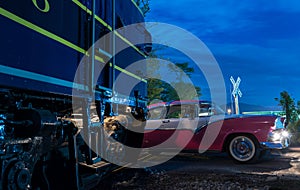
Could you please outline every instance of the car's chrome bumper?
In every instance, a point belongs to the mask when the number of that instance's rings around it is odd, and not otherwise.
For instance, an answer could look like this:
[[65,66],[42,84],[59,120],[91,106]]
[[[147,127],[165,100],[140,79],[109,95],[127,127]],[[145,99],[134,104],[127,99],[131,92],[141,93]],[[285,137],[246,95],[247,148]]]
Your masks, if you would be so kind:
[[281,149],[288,148],[290,144],[290,140],[289,138],[286,138],[282,139],[280,141],[272,142],[262,142],[260,143],[262,147],[262,148],[267,149]]

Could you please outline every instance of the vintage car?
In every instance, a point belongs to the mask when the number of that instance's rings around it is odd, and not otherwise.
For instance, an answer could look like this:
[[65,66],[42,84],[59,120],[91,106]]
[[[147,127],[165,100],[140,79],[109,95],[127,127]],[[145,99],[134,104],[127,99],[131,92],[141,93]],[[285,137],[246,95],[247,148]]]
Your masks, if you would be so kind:
[[272,115],[245,115],[225,114],[223,110],[209,101],[187,100],[185,101],[176,101],[153,104],[149,106],[149,117],[145,129],[143,147],[152,152],[179,150],[180,151],[189,151],[202,153],[207,150],[212,151],[227,152],[234,161],[241,163],[257,162],[266,150],[287,148],[289,145],[289,135],[278,116]]

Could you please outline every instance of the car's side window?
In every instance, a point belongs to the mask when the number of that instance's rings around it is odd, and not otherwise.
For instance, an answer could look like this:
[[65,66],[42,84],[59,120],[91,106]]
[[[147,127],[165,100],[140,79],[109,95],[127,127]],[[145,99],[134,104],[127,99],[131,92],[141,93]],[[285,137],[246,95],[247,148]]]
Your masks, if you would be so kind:
[[175,118],[195,118],[195,105],[175,105],[170,107],[168,112],[166,116],[166,119]]
[[220,107],[215,105],[215,104],[208,103],[206,102],[202,102],[201,104],[200,102],[200,107],[198,116],[200,117],[204,117],[208,116],[217,115],[224,114],[224,112]]
[[172,110],[172,111],[168,113],[166,117],[167,119],[172,118],[181,118],[182,117],[181,110]]
[[165,113],[166,108],[164,107],[157,107],[149,110],[148,119],[151,120],[162,119],[165,117],[163,117]]
[[200,106],[199,112],[198,116],[200,117],[207,116],[211,115],[211,104],[205,103],[201,103]]

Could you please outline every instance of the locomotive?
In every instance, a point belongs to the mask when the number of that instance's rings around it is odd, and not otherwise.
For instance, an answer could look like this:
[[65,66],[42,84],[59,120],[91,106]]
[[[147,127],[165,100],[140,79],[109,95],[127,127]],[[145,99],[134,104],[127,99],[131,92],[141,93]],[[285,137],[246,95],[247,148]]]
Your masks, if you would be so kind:
[[[104,176],[119,166],[110,162],[120,160],[125,163],[130,164],[132,160],[127,159],[128,152],[125,146],[137,148],[142,147],[144,123],[147,115],[147,81],[141,76],[126,70],[127,66],[134,62],[146,59],[152,47],[149,43],[134,44],[120,33],[114,32],[118,28],[137,23],[141,23],[133,35],[147,42],[151,41],[151,36],[144,27],[144,14],[139,5],[140,1],[128,0],[67,0],[61,1],[39,0],[22,0],[0,1],[0,21],[1,25],[0,38],[1,45],[0,70],[0,189],[18,190],[29,189],[89,189]],[[115,88],[115,80],[121,74],[125,80],[137,84],[127,93],[126,86],[122,88]],[[110,33],[103,47],[94,47],[95,41]],[[129,47],[115,54],[117,45],[116,41],[121,41]],[[96,67],[102,67],[98,78],[94,79]],[[78,72],[78,67],[83,61],[86,66]],[[80,82],[73,81],[79,73]],[[141,65],[141,72],[146,68]]]

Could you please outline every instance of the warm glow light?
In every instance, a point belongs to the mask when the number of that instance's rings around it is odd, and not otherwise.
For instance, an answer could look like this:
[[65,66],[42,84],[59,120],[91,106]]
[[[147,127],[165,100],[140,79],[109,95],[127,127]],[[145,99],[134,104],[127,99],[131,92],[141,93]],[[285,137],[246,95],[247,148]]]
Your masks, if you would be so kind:
[[282,134],[283,137],[289,137],[289,133],[287,131],[283,131]]
[[231,114],[232,110],[231,109],[227,109],[227,113],[230,114]]

